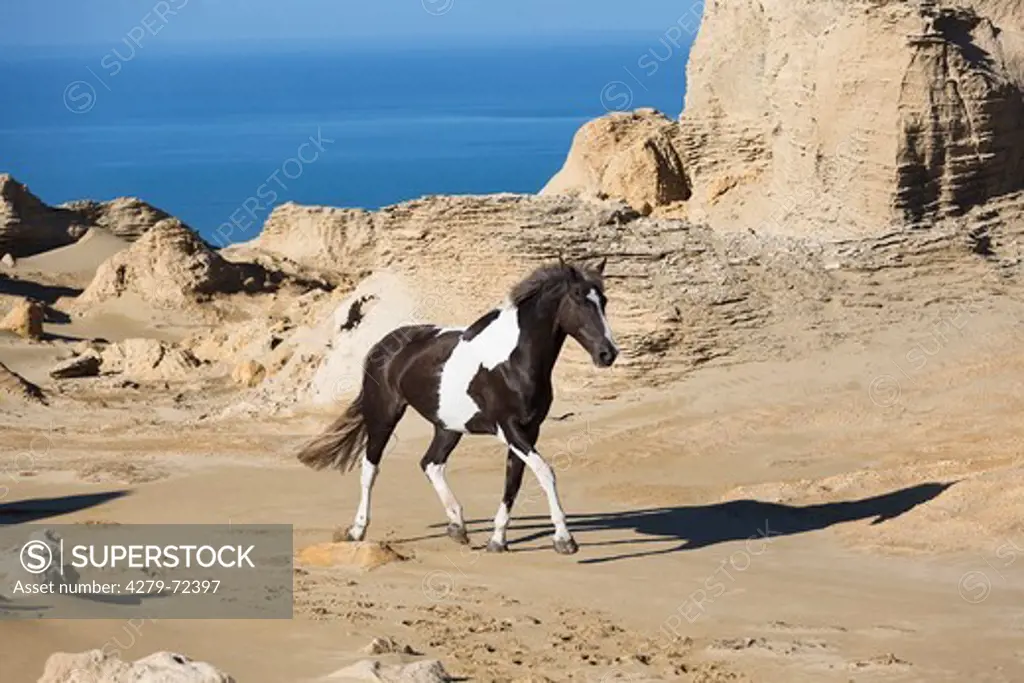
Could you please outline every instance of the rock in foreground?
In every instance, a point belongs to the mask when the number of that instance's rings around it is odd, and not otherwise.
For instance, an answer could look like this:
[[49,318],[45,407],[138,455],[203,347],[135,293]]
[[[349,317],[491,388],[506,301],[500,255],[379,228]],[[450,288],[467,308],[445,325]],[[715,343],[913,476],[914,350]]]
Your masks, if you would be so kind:
[[168,652],[158,652],[131,663],[127,663],[100,650],[94,650],[76,654],[56,653],[50,656],[46,663],[44,673],[36,683],[236,683],[232,677],[207,663],[194,661],[182,655]]
[[441,663],[436,660],[430,660],[401,665],[387,665],[375,660],[365,660],[329,675],[325,680],[336,681],[374,681],[382,683],[445,683],[455,680],[447,672]]
[[317,567],[352,567],[365,570],[371,570],[390,563],[408,559],[386,544],[371,542],[335,542],[318,544],[304,548],[296,556],[297,563]]
[[0,322],[0,330],[9,330],[26,339],[37,340],[41,339],[43,335],[43,324],[45,317],[45,307],[40,303],[36,301],[25,299],[16,304]]

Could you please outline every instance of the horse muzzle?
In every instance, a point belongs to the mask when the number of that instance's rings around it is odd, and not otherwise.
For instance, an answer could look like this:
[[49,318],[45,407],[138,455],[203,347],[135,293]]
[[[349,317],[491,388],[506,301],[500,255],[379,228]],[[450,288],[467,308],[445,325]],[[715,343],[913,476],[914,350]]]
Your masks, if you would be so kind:
[[607,368],[614,364],[615,361],[618,356],[618,349],[611,345],[606,345],[597,351],[593,358],[595,365],[602,368]]

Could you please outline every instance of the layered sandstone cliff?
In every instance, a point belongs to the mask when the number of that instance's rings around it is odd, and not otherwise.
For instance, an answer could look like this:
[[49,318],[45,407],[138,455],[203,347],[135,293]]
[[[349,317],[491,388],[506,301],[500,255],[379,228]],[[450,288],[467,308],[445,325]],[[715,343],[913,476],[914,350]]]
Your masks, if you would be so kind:
[[169,214],[137,198],[122,197],[106,202],[87,200],[76,201],[57,206],[49,206],[9,174],[0,174],[0,256],[7,254],[18,257],[30,256],[74,243],[94,227],[101,227],[105,232],[130,242],[136,240],[161,221],[170,218]]
[[119,197],[106,202],[98,202],[90,200],[82,200],[65,203],[58,207],[74,212],[86,223],[104,228],[108,232],[126,241],[135,241],[161,221],[171,217],[168,213],[137,198],[131,197]]
[[[721,0],[707,3],[702,25],[690,55],[685,109],[675,129],[660,127],[654,135],[642,117],[632,124],[635,134],[605,135],[605,143],[575,141],[565,168],[605,166],[588,158],[590,148],[609,148],[605,159],[614,159],[636,145],[635,136],[672,143],[692,191],[684,207],[685,215],[723,229],[747,229],[759,232],[847,237],[880,234],[897,225],[928,225],[1024,187],[1024,0],[971,0],[958,4],[931,1]],[[570,185],[555,182],[544,191],[579,192],[589,187],[583,179]],[[604,170],[601,188],[632,184],[629,176],[610,177]],[[608,193],[631,201],[627,189]]]
[[72,243],[87,231],[88,227],[77,213],[46,205],[24,185],[7,174],[0,174],[0,256],[10,254],[15,257],[28,256]]

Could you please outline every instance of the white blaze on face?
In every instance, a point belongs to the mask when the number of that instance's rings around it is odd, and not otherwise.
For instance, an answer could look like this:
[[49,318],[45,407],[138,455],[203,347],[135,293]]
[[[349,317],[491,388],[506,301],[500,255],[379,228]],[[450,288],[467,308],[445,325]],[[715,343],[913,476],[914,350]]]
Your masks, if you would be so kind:
[[587,299],[593,303],[597,310],[603,326],[604,335],[607,341],[612,345],[616,352],[620,351],[614,339],[612,331],[601,305],[600,298],[596,289],[592,288],[587,295]]

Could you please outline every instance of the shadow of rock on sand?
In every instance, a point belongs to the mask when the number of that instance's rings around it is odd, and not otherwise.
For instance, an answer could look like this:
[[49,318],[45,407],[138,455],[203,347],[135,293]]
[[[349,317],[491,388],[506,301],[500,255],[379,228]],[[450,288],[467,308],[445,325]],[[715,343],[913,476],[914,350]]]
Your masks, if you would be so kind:
[[28,523],[39,520],[87,509],[130,494],[129,490],[117,490],[98,493],[80,494],[70,495],[51,498],[36,498],[0,504],[0,526],[5,526]]
[[[608,513],[568,514],[570,528],[582,547],[628,546],[677,540],[682,542],[672,547],[655,550],[642,550],[584,559],[579,563],[590,564],[691,550],[731,541],[793,535],[823,529],[839,523],[875,518],[871,524],[879,524],[895,518],[936,497],[956,482],[921,484],[864,499],[799,506],[749,500],[741,500],[705,505],[666,507]],[[532,516],[512,521],[510,531],[535,531],[525,537],[508,541],[511,547],[546,537],[552,533],[548,517]],[[644,537],[589,543],[585,539],[588,533],[609,530],[630,530]],[[473,520],[470,524],[490,528],[491,520]]]
[[50,305],[54,304],[58,299],[66,297],[76,297],[82,293],[83,289],[58,285],[49,285],[37,283],[32,281],[0,276],[0,294],[12,295],[37,300]]

